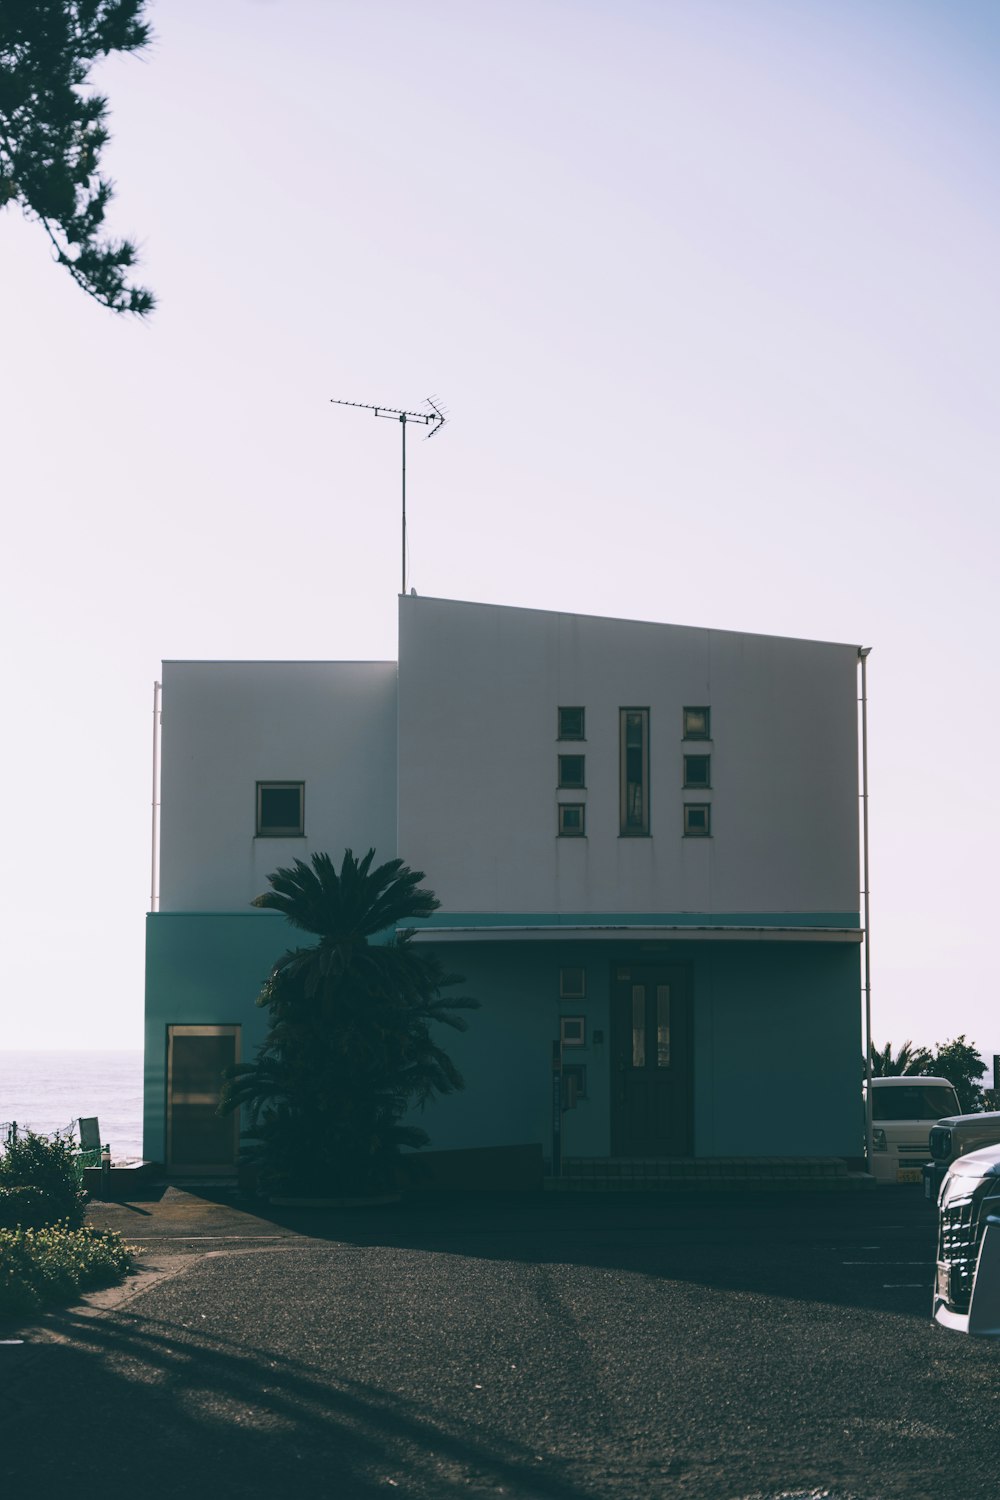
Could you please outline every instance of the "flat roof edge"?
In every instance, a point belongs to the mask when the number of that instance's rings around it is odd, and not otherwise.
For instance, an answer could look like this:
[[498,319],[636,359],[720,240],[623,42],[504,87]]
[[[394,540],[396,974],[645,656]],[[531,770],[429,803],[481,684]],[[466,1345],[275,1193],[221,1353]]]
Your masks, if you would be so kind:
[[450,599],[438,596],[399,594],[399,604],[418,605],[425,603],[455,605],[465,608],[517,612],[566,619],[576,619],[609,623],[698,632],[713,635],[754,638],[842,648],[857,652],[861,649],[860,643],[779,634],[772,632],[743,630],[705,625],[592,614],[576,611],[547,609],[536,606],[501,604],[480,601]]

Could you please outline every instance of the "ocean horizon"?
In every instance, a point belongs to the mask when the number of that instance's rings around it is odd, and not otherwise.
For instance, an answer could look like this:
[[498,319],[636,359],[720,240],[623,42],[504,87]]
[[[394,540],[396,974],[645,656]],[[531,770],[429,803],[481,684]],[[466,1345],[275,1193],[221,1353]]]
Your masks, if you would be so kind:
[[98,1117],[102,1143],[110,1146],[113,1159],[142,1155],[143,1052],[138,1049],[53,1050],[31,1049],[0,1051],[0,1127],[13,1123],[45,1135],[74,1130],[79,1117]]

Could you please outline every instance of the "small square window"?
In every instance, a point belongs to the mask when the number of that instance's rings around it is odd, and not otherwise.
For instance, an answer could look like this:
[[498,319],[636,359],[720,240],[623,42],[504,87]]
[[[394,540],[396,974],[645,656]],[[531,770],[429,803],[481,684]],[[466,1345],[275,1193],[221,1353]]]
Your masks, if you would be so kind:
[[581,967],[560,967],[559,990],[560,997],[565,998],[581,999],[585,997],[586,989],[586,976],[585,969]]
[[683,708],[683,739],[711,739],[710,714],[710,708],[706,706],[689,706]]
[[585,740],[585,711],[583,707],[558,707],[558,740]]
[[584,1047],[586,1043],[586,1024],[584,1016],[562,1016],[560,1020],[560,1039],[563,1047]]
[[688,788],[707,788],[711,786],[710,763],[711,757],[707,755],[686,755],[683,757],[684,769],[683,787]]
[[257,782],[256,834],[260,837],[302,836],[304,831],[304,782]]
[[558,760],[558,787],[563,788],[583,788],[585,784],[585,755],[559,755]]
[[581,837],[585,835],[585,804],[562,803],[558,805],[559,835],[566,837]]
[[686,803],[684,807],[684,836],[689,837],[707,837],[711,835],[710,804]]

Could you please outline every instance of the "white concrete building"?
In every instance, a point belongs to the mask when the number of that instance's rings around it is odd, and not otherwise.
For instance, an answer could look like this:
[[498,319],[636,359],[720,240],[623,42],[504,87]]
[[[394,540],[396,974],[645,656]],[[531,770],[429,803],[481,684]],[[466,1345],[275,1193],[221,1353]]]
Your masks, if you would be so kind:
[[213,1123],[207,1078],[221,1061],[252,1051],[266,1020],[252,1002],[271,962],[290,942],[282,920],[248,908],[272,869],[318,852],[375,849],[425,871],[443,906],[421,929],[482,1004],[465,1035],[447,1043],[468,1085],[422,1117],[436,1148],[553,1144],[552,1043],[562,1041],[562,1150],[588,1157],[860,1156],[857,647],[403,596],[397,663],[168,663],[164,665],[160,909],[148,922],[146,1155],[184,1165],[231,1154],[231,1128]]

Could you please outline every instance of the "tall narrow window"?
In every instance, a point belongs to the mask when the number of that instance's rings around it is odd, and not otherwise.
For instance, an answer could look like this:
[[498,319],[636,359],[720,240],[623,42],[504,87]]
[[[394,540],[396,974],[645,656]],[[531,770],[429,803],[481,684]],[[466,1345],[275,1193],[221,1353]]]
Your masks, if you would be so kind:
[[632,985],[632,1067],[643,1068],[646,1062],[646,1006],[644,985]]
[[645,708],[620,710],[620,831],[622,836],[642,836],[649,834],[649,710]]
[[657,1067],[670,1067],[670,985],[656,985],[656,1001]]

